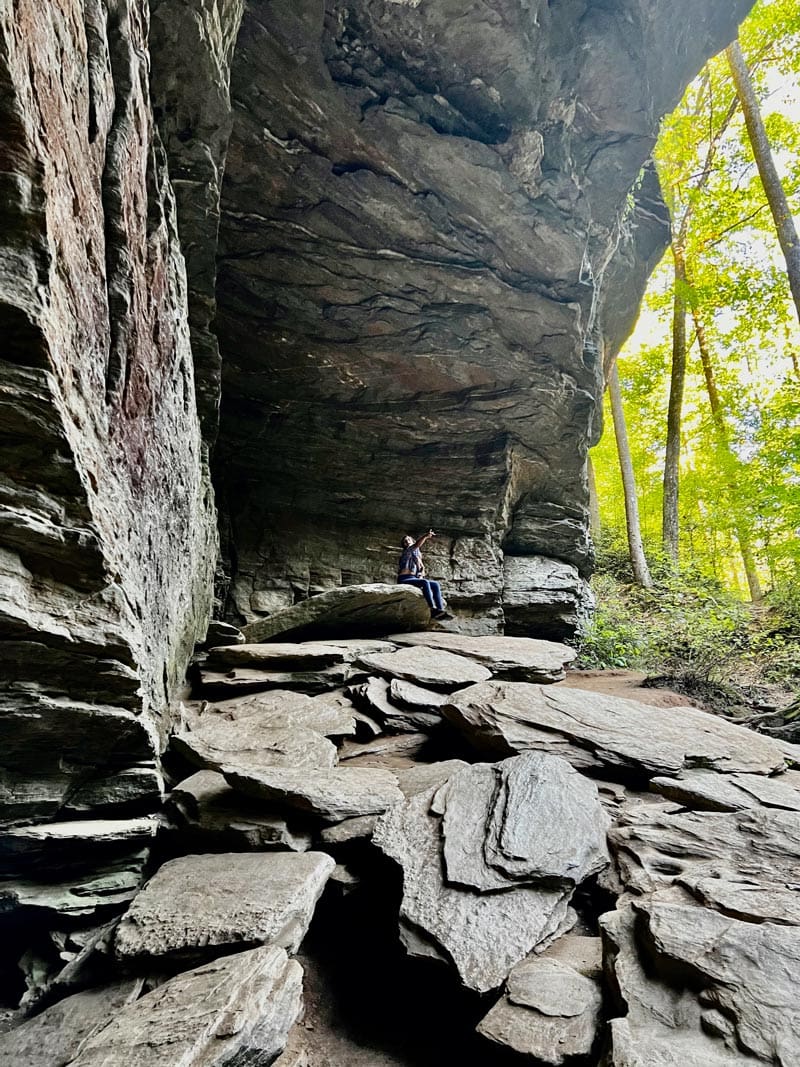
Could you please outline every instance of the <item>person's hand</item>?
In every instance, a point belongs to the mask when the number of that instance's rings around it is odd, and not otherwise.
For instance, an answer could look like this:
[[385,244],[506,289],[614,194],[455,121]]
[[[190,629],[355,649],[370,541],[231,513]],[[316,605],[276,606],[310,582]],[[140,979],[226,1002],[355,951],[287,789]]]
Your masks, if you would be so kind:
[[436,535],[435,533],[431,528],[428,533],[428,536],[431,537],[436,537]]

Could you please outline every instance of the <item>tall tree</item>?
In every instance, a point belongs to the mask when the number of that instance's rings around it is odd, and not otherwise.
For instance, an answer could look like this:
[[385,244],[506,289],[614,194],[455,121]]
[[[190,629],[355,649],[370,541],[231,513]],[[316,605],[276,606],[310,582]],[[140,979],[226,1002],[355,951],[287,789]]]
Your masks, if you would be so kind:
[[736,458],[732,449],[715,375],[711,351],[706,331],[697,304],[692,303],[692,313],[715,432],[718,449],[721,454],[721,463],[728,496],[733,515],[733,524],[741,554],[751,600],[757,602],[764,597],[753,552],[750,534],[742,514],[739,487],[736,480]]
[[754,86],[738,40],[726,48],[726,55],[743,113],[749,140],[775,225],[778,238],[785,260],[790,287],[797,314],[800,321],[800,243],[788,200],[775,164]]
[[651,588],[653,584],[644,550],[642,538],[635,479],[621,394],[616,359],[612,365],[608,379],[608,386],[621,475],[623,484],[627,533],[630,557],[635,582],[645,588]]
[[663,481],[662,524],[662,542],[665,551],[675,564],[678,560],[679,548],[679,477],[682,407],[685,384],[687,348],[686,313],[686,292],[683,250],[675,239],[672,248],[674,268],[672,335],[672,354]]
[[[696,101],[695,120],[703,118],[702,131],[698,140],[695,126],[693,151],[687,152],[685,143],[680,149],[687,161],[694,162],[699,153],[702,160],[698,170],[672,172],[672,182],[664,184],[673,222],[673,233],[671,245],[674,267],[672,332],[672,364],[667,422],[667,433],[663,483],[662,514],[662,541],[666,554],[676,563],[679,555],[679,499],[681,420],[686,371],[687,345],[686,318],[687,308],[686,246],[696,207],[712,176],[717,151],[736,111],[736,97],[730,97],[726,107],[718,114],[711,70],[707,67],[702,74]],[[706,109],[708,126],[706,131]]]

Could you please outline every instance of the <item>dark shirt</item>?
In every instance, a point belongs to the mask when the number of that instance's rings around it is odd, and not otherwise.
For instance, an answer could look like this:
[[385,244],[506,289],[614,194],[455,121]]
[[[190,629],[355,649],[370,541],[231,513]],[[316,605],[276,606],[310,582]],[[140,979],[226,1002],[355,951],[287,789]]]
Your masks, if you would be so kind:
[[398,566],[398,576],[400,576],[405,572],[409,572],[415,576],[419,576],[423,571],[422,559],[420,550],[413,546],[411,546],[402,550]]

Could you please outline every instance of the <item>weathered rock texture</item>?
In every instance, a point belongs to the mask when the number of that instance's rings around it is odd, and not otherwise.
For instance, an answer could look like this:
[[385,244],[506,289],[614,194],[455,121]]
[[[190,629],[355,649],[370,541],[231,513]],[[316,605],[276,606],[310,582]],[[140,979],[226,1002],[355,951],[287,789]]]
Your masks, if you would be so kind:
[[[115,803],[114,775],[155,757],[154,727],[183,676],[188,656],[207,619],[216,547],[212,498],[200,441],[187,317],[186,279],[166,158],[153,117],[148,84],[148,6],[145,0],[72,0],[44,6],[28,0],[0,11],[0,125],[3,142],[0,236],[0,423],[2,434],[0,493],[0,729],[14,740],[0,747],[0,788],[17,796],[10,819],[53,817],[79,789],[103,779],[109,788],[97,790],[97,806]],[[153,785],[142,780],[142,794],[152,801]]]
[[400,534],[434,525],[442,536],[427,548],[430,576],[444,579],[451,606],[486,631],[508,617],[516,633],[562,636],[579,624],[591,557],[586,534],[585,453],[598,432],[603,333],[616,345],[629,327],[648,261],[667,236],[663,212],[644,209],[658,194],[649,183],[632,215],[626,197],[652,148],[659,116],[675,104],[685,83],[728,39],[750,3],[644,3],[639,0],[465,4],[373,0],[302,0],[248,6],[230,71],[234,118],[222,195],[217,307],[223,363],[223,403],[217,470],[235,565],[233,608],[245,620],[333,585],[392,579]]

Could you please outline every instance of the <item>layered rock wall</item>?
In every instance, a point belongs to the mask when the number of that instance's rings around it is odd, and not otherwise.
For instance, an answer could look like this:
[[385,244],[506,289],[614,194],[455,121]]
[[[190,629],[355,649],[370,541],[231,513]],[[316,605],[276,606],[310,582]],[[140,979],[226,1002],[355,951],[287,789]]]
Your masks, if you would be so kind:
[[187,316],[186,280],[165,153],[154,123],[149,95],[148,6],[144,0],[71,0],[45,5],[25,0],[0,7],[0,123],[2,150],[0,252],[0,376],[2,460],[0,471],[0,712],[2,789],[11,801],[3,816],[10,821],[53,815],[96,779],[146,760],[153,766],[164,709],[183,678],[190,650],[207,619],[216,546],[213,499],[200,444]]
[[[434,526],[442,536],[427,569],[449,588],[450,603],[479,624],[561,636],[575,627],[591,558],[587,537],[585,456],[599,432],[603,334],[617,344],[641,295],[645,263],[666,240],[667,225],[646,182],[635,204],[628,195],[653,147],[659,121],[706,58],[724,45],[750,4],[619,2],[490,3],[299,0],[247,5],[232,66],[233,129],[223,189],[217,298],[223,362],[223,408],[217,470],[234,581],[232,610],[246,620],[331,585],[392,579],[400,534]],[[606,319],[600,304],[611,289]]]

